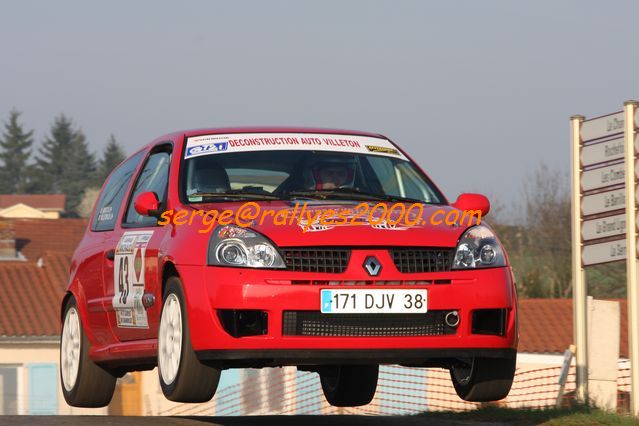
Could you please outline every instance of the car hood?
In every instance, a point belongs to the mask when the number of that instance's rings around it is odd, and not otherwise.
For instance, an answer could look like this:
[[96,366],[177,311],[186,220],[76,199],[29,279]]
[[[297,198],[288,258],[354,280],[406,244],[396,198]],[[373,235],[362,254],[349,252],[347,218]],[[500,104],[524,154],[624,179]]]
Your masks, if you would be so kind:
[[[199,204],[190,205],[191,209],[200,210],[204,212],[229,210],[233,212],[233,218],[259,232],[281,247],[303,246],[426,246],[455,247],[462,233],[471,225],[477,222],[475,218],[469,220],[467,216],[462,223],[446,224],[443,218],[450,212],[454,210],[461,218],[462,212],[448,205],[423,205],[420,216],[418,207],[409,208],[411,204],[403,204],[410,213],[401,218],[401,207],[396,206],[384,221],[383,206],[378,206],[373,213],[360,213],[366,210],[361,202],[293,201],[279,201],[272,201]],[[200,235],[207,235],[204,224],[196,219],[191,227],[198,229]],[[370,211],[378,202],[367,202]],[[396,203],[382,203],[389,209]],[[325,218],[324,224],[318,219],[323,213]],[[259,216],[252,219],[259,205]],[[436,222],[442,222],[437,224],[432,223],[433,214]],[[261,215],[267,210],[273,213]]]

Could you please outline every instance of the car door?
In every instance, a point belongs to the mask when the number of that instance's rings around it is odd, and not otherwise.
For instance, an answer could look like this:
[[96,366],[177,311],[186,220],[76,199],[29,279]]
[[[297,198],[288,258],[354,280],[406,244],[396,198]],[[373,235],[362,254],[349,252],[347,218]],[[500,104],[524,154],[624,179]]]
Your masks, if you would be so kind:
[[103,274],[104,264],[113,261],[109,258],[113,253],[109,251],[108,242],[117,231],[116,223],[134,174],[144,154],[138,153],[125,161],[110,174],[105,183],[96,204],[89,230],[85,235],[79,249],[78,258],[82,260],[78,268],[78,278],[81,284],[87,302],[88,322],[98,346],[112,343],[114,337],[111,331],[106,307],[110,305],[110,300],[106,299],[104,293]]
[[161,302],[145,307],[142,298],[158,295],[161,288],[161,274],[158,263],[158,253],[166,228],[157,225],[157,218],[138,214],[134,207],[135,199],[141,192],[154,191],[162,204],[166,204],[169,171],[171,159],[171,145],[161,145],[151,150],[138,174],[123,211],[122,220],[117,232],[113,234],[107,243],[112,251],[112,262],[106,261],[103,276],[105,297],[111,300],[109,319],[113,332],[120,341],[148,339],[156,337]]

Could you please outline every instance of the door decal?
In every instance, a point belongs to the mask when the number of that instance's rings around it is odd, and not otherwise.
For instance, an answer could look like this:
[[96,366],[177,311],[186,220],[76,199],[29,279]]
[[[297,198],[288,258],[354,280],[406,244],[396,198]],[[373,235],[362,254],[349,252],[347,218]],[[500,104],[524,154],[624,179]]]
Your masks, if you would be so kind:
[[153,231],[132,231],[125,232],[119,241],[115,251],[114,268],[114,294],[112,302],[116,315],[118,327],[129,328],[148,328],[148,322],[146,310],[142,303],[142,298],[145,292],[145,255],[147,246],[153,234]]

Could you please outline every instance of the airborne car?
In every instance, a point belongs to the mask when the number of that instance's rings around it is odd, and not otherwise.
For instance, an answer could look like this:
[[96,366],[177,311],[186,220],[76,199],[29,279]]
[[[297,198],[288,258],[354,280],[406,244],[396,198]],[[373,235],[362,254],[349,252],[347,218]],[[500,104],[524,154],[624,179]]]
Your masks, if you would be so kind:
[[515,368],[517,339],[517,308],[514,281],[504,249],[493,231],[475,215],[467,221],[452,220],[471,210],[485,215],[490,207],[485,196],[463,193],[452,205],[402,149],[382,135],[342,130],[287,128],[198,129],[161,136],[120,164],[106,179],[85,234],[73,257],[67,291],[61,305],[62,328],[60,373],[64,397],[71,406],[96,407],[109,404],[117,378],[130,371],[158,368],[162,392],[172,401],[203,402],[213,398],[222,370],[231,368],[289,366],[318,373],[326,400],[337,407],[369,404],[375,394],[380,364],[447,368],[458,395],[466,401],[502,400],[510,390]]

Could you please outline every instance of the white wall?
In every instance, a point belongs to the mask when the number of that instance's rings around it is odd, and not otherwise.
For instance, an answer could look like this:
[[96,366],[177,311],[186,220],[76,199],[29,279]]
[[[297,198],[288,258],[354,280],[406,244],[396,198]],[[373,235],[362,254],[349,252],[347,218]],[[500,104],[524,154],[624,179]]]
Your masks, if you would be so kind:
[[[59,366],[59,342],[50,342],[48,343],[0,343],[0,366],[5,365],[13,365],[18,366],[18,414],[28,414],[29,379],[27,365],[31,363],[54,363]],[[60,381],[58,375],[58,414],[68,414],[99,415],[107,414],[107,408],[91,409],[87,409],[71,407],[67,405],[62,393]]]

